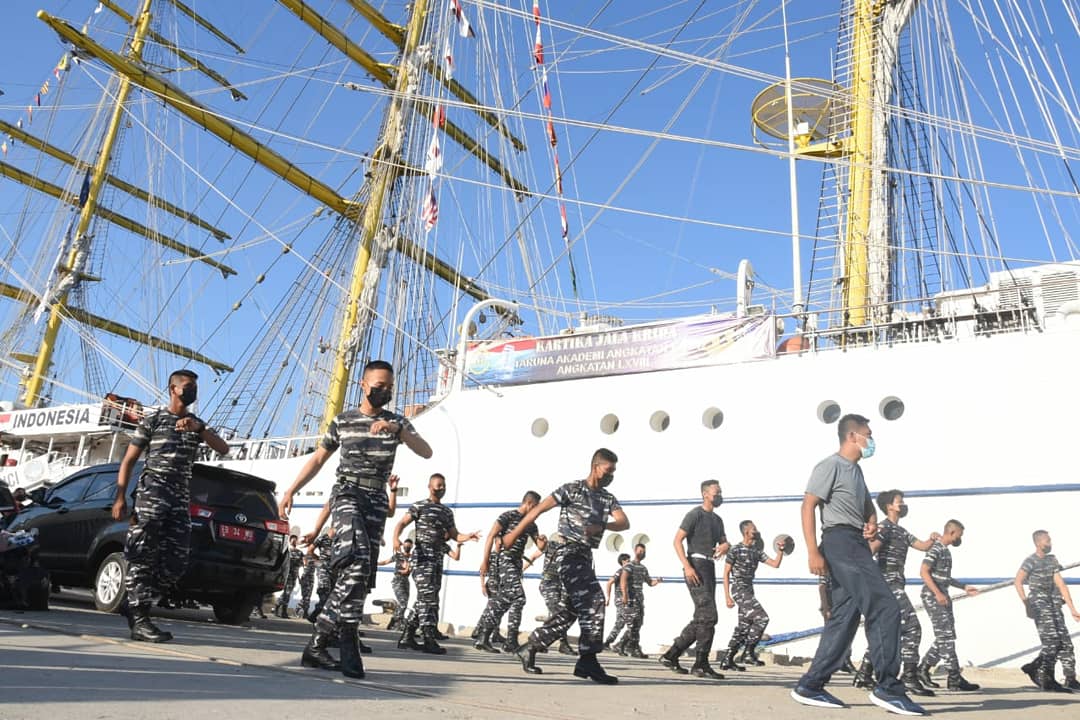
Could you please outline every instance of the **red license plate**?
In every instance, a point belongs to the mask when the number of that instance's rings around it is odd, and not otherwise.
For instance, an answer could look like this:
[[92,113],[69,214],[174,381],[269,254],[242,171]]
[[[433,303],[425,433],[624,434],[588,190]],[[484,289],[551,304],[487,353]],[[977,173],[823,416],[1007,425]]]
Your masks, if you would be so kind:
[[218,531],[219,537],[223,539],[254,543],[255,539],[255,534],[253,529],[225,524],[218,524]]

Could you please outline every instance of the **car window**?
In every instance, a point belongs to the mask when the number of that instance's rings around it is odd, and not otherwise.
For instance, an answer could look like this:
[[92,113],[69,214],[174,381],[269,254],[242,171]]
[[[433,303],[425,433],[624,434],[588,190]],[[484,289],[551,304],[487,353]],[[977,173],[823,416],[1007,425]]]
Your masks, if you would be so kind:
[[209,478],[200,474],[193,474],[190,485],[190,495],[192,503],[242,512],[253,520],[277,519],[278,515],[275,498],[271,492],[259,490],[237,482],[231,482],[227,479],[219,480]]
[[50,505],[57,504],[66,504],[80,501],[95,475],[83,475],[66,482],[52,489],[48,494],[46,498],[46,504]]
[[112,473],[99,473],[94,475],[92,480],[83,498],[82,502],[92,502],[106,500],[114,500],[116,492],[116,476]]

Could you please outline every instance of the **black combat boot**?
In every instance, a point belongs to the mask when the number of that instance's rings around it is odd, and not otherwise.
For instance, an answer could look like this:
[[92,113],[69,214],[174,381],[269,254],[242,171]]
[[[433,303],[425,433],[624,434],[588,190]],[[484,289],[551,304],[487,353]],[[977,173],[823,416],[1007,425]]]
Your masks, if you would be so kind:
[[682,667],[678,661],[684,649],[676,640],[668,651],[662,654],[659,658],[660,663],[677,674],[688,674],[688,670]]
[[358,644],[359,640],[357,633],[357,623],[342,624],[340,633],[341,655],[340,670],[344,676],[356,679],[363,679],[365,675]]
[[765,665],[765,662],[759,659],[753,648],[745,647],[740,659],[743,664],[749,666],[755,666],[760,667]]
[[1039,674],[1041,663],[1041,657],[1037,656],[1034,660],[1022,666],[1021,665],[1021,670],[1029,677],[1031,681],[1036,687],[1040,687]]
[[560,654],[569,655],[576,655],[577,653],[570,644],[567,637],[563,636],[560,641],[557,649]]
[[696,654],[695,662],[690,670],[690,674],[696,677],[708,679],[719,680],[724,679],[724,675],[716,671],[711,667],[708,657],[709,652],[708,649],[699,649]]
[[1065,679],[1063,686],[1067,689],[1072,691],[1076,691],[1080,690],[1080,682],[1078,682],[1075,674],[1065,674]]
[[624,657],[628,655],[627,647],[627,639],[625,635],[624,635],[621,641],[618,642],[613,648],[614,652],[619,655]]
[[423,643],[421,647],[421,651],[428,654],[441,655],[446,653],[446,649],[437,644],[435,632],[433,628],[425,628],[422,633]]
[[966,681],[958,671],[948,673],[947,684],[947,689],[957,691],[968,692],[980,690],[980,685]]
[[931,666],[924,662],[919,664],[917,671],[917,678],[924,687],[929,688],[937,689],[941,687],[941,685],[933,680],[930,674],[931,670]]
[[316,626],[302,655],[301,662],[302,667],[336,671],[341,669],[340,663],[331,656],[327,649],[327,642],[328,636]]
[[613,685],[618,683],[618,678],[607,674],[598,661],[595,653],[586,653],[580,655],[574,669],[574,676],[584,679],[589,679],[599,684],[608,685]]
[[872,664],[868,658],[864,658],[853,677],[852,684],[855,687],[873,690],[876,684],[873,677],[873,668]]
[[535,674],[543,674],[542,669],[535,664],[535,657],[539,649],[530,643],[527,643],[518,650],[517,655],[522,664],[522,668],[526,673]]
[[639,644],[635,643],[632,647],[630,647],[627,653],[630,657],[641,659],[648,659],[648,655],[644,653]]
[[411,622],[406,619],[401,636],[396,646],[400,649],[421,650],[422,646],[416,639],[416,626]]
[[470,636],[471,639],[475,640],[479,639],[480,635],[482,631],[483,626],[479,624],[475,626]]
[[902,674],[900,679],[908,693],[912,695],[927,697],[931,697],[935,695],[933,691],[923,685],[918,678],[917,664],[913,662],[904,663]]
[[490,639],[491,644],[496,645],[496,646],[505,644],[506,640],[500,633],[498,627],[495,627],[492,631]]
[[499,649],[491,645],[490,638],[492,631],[487,629],[482,629],[479,633],[475,643],[474,644],[474,648],[485,652],[497,654],[501,652]]
[[857,670],[852,661],[849,655],[837,672],[841,672],[851,674],[855,674]]
[[132,640],[155,643],[170,642],[174,638],[169,631],[163,631],[154,625],[150,619],[149,608],[145,606],[139,606],[131,609],[130,636]]
[[361,654],[373,654],[373,648],[365,644],[360,637],[363,637],[361,632],[358,636],[358,648]]
[[519,636],[519,632],[518,628],[512,627],[508,627],[508,631],[507,636],[502,646],[503,652],[509,654],[516,653],[520,645],[518,641]]
[[720,668],[723,670],[732,670],[741,672],[746,670],[745,666],[737,664],[735,657],[741,645],[737,644],[720,653]]

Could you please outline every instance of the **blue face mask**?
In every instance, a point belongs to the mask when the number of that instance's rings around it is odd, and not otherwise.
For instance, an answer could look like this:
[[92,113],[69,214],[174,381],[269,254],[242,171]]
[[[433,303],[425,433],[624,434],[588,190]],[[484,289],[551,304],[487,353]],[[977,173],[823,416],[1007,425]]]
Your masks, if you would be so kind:
[[874,454],[876,449],[876,445],[873,437],[866,437],[867,443],[865,447],[861,447],[861,458],[866,459],[871,458]]

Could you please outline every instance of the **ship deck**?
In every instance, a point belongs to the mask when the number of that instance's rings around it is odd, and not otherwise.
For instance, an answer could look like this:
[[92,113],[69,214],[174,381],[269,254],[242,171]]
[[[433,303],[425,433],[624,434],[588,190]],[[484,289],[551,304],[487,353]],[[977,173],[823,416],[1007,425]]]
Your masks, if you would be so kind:
[[[831,711],[797,706],[787,694],[802,669],[770,664],[717,682],[675,677],[652,660],[633,660],[605,655],[600,658],[621,683],[615,688],[599,687],[572,677],[572,659],[552,653],[539,657],[544,676],[526,676],[509,657],[480,654],[459,638],[449,640],[447,656],[435,657],[395,649],[395,635],[373,625],[364,628],[375,653],[364,657],[369,677],[362,681],[345,680],[339,674],[299,668],[298,659],[311,625],[302,620],[258,619],[238,628],[213,624],[207,610],[164,610],[162,624],[178,636],[175,642],[156,646],[128,641],[122,619],[94,611],[85,593],[65,592],[53,597],[53,610],[40,613],[0,611],[0,648],[3,658],[5,718],[163,718],[220,717],[235,720],[281,716],[332,717],[491,718],[714,717],[719,709],[725,717],[782,720],[809,718],[884,718],[888,714],[868,702],[865,692],[849,687],[849,676],[839,675],[833,690],[851,709]],[[983,685],[983,691],[969,694],[942,693],[924,703],[934,716],[962,718],[976,712],[1004,720],[1015,718],[1074,718],[1080,707],[1080,697],[1038,692],[1018,670],[967,669],[964,676]]]

